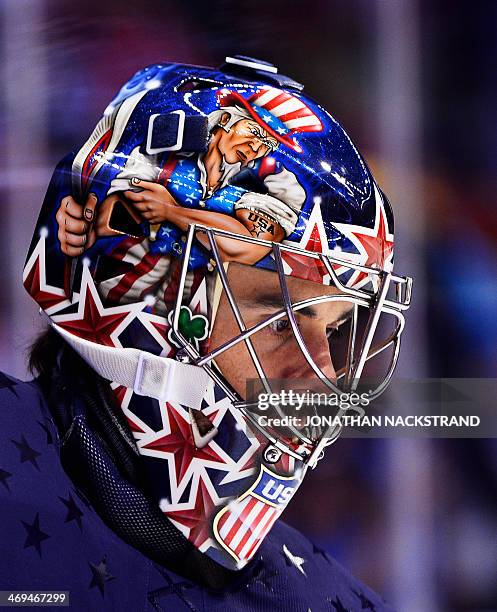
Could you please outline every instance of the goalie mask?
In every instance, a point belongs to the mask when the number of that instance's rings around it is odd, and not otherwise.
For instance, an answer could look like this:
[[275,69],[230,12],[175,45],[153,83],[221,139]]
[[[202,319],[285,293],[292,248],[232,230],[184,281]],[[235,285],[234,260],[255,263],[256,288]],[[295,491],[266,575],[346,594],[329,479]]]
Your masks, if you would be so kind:
[[325,446],[336,440],[341,428],[319,417],[334,414],[325,401],[308,400],[312,393],[326,399],[361,390],[368,401],[381,393],[390,379],[397,359],[404,312],[410,301],[411,280],[393,274],[393,220],[391,208],[356,148],[336,120],[302,92],[303,87],[263,62],[236,56],[217,70],[174,64],[153,65],[137,73],[111,102],[86,143],[57,166],[46,196],[24,270],[24,286],[48,316],[53,327],[110,384],[132,432],[149,476],[146,489],[174,525],[201,551],[228,568],[241,568],[249,561],[301,482],[307,468],[315,465]]

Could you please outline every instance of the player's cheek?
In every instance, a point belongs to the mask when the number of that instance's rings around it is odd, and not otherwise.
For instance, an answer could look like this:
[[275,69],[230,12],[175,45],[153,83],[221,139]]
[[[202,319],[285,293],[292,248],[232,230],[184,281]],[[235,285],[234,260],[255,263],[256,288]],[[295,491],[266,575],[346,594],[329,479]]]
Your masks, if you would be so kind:
[[[278,351],[282,350],[283,342],[283,338],[273,332],[267,327],[265,327],[254,335],[252,342],[258,356],[263,364],[274,360],[275,351],[278,350]],[[283,353],[278,353],[278,361],[280,354]]]

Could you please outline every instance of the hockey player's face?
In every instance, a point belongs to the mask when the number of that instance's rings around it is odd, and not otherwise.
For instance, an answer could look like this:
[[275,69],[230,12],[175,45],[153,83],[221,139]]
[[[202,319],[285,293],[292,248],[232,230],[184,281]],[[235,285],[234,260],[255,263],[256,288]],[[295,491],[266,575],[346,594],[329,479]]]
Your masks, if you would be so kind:
[[[251,336],[251,342],[263,367],[266,378],[280,381],[283,386],[291,389],[291,381],[307,379],[312,387],[312,379],[318,379],[299,347],[288,318],[284,316]],[[228,272],[229,284],[246,327],[251,328],[283,308],[283,303],[278,275],[272,272],[238,264],[230,264]],[[336,381],[336,365],[330,352],[330,337],[349,316],[352,304],[344,300],[336,300],[311,305],[296,311],[295,316],[305,344],[315,362],[327,378]],[[246,380],[259,377],[245,342],[241,342],[216,357],[216,362],[225,377],[243,398],[246,392]],[[214,349],[241,333],[231,309],[226,294],[222,292],[211,337],[210,349]],[[286,277],[292,303],[323,295],[341,295],[338,289],[291,277]]]
[[218,145],[220,151],[224,158],[228,163],[233,164],[240,162],[244,165],[251,161],[264,156],[269,152],[270,148],[267,144],[271,139],[265,130],[255,121],[243,119],[237,122],[227,131],[222,130]]

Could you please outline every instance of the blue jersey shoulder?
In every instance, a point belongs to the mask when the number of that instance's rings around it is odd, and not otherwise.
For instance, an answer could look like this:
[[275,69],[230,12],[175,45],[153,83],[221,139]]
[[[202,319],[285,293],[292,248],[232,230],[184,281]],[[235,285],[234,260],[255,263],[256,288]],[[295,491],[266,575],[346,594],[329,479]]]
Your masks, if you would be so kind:
[[267,553],[283,567],[286,580],[290,579],[293,589],[302,596],[302,604],[307,602],[310,610],[360,610],[365,609],[388,612],[394,610],[381,597],[357,579],[326,552],[319,547],[298,531],[280,521],[274,527],[270,537],[267,541]]
[[9,397],[19,398],[18,394],[15,389],[19,386],[23,386],[27,384],[13,377],[2,372],[0,372],[0,401]]
[[116,610],[120,609],[213,611],[294,610],[390,610],[378,596],[354,578],[326,553],[288,525],[278,522],[265,540],[252,563],[242,571],[230,587],[220,592],[209,591],[154,563],[118,537],[102,520],[64,472],[60,460],[60,440],[44,397],[37,382],[20,382],[0,372],[0,540],[3,553],[0,557],[0,589],[58,589],[70,591],[71,608],[75,610],[101,609]]

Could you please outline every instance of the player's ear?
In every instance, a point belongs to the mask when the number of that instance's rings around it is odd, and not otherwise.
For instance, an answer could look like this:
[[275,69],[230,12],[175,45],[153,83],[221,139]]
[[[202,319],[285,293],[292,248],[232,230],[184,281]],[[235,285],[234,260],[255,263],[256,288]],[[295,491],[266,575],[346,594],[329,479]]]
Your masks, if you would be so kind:
[[222,126],[226,126],[230,118],[230,114],[228,112],[224,112],[219,120],[219,124]]

